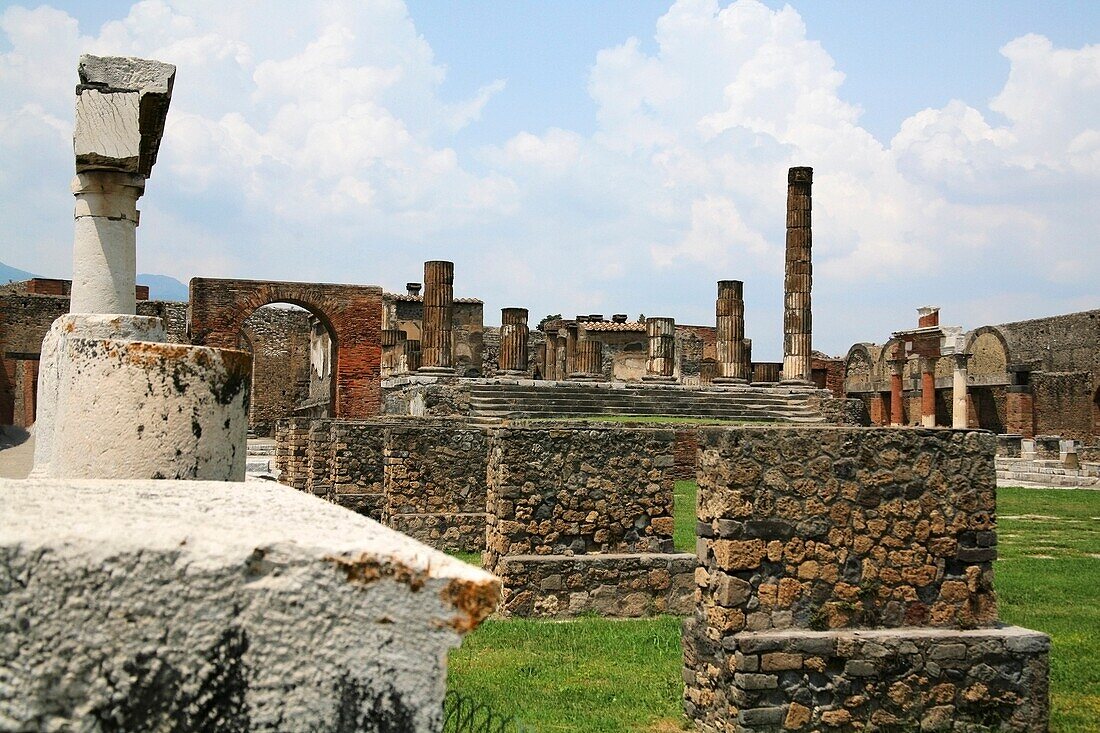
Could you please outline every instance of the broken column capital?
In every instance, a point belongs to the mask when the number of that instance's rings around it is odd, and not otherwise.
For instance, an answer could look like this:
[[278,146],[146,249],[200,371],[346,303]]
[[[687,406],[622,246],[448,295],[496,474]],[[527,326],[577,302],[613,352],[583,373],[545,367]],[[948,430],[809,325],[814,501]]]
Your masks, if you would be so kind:
[[100,57],[86,54],[81,56],[78,68],[80,82],[76,88],[76,127],[74,135],[74,149],[77,171],[114,170],[148,177],[157,157],[171,96],[176,69],[174,65],[152,60],[123,57]]
[[71,183],[71,189],[76,199],[75,218],[87,216],[129,220],[137,225],[139,216],[136,206],[137,199],[143,194],[145,186],[145,178],[139,174],[111,171],[97,171],[76,174]]

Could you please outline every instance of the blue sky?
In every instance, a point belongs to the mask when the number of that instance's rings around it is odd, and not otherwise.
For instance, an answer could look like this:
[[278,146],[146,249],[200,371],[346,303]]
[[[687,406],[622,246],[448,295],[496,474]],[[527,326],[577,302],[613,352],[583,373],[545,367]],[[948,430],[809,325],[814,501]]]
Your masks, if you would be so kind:
[[779,359],[781,343],[783,212],[786,166],[815,166],[815,347],[839,355],[854,341],[883,341],[892,330],[910,325],[920,304],[941,304],[945,322],[969,326],[1100,307],[1097,191],[1100,184],[1100,4],[1093,3],[683,2],[352,2],[284,3],[149,0],[139,3],[0,4],[0,209],[10,231],[0,243],[0,262],[49,275],[69,275],[72,89],[79,52],[153,56],[180,66],[160,160],[142,202],[138,269],[186,279],[195,275],[362,282],[396,289],[419,276],[423,259],[454,259],[457,295],[483,297],[489,324],[504,306],[527,306],[535,318],[547,313],[625,312],[672,316],[681,322],[712,323],[715,280],[745,280],[747,330],[757,359]]

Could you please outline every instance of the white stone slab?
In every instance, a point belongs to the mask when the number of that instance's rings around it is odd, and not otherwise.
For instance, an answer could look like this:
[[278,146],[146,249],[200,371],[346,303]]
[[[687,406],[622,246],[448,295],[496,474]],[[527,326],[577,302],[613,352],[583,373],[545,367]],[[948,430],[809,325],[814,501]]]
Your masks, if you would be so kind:
[[405,730],[438,731],[445,680],[445,653],[494,609],[500,588],[496,578],[351,512],[289,488],[268,482],[68,481],[44,480],[0,481],[0,629],[0,728],[24,730],[119,730]]

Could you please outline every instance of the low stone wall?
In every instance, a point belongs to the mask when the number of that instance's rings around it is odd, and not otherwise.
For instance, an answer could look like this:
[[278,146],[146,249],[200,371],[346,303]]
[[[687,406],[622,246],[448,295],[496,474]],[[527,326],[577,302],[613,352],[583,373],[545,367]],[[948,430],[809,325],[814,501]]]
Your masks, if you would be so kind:
[[471,552],[484,550],[485,545],[487,436],[482,429],[452,424],[410,424],[386,427],[384,441],[384,523],[438,549]]
[[[686,689],[692,692],[685,704],[688,715],[707,731],[807,730],[859,730],[903,731],[1002,730],[1035,732],[1047,730],[1049,636],[1016,627],[971,630],[937,629],[805,631],[801,629],[737,634],[717,644],[698,633],[693,620],[686,625],[684,639]],[[702,684],[696,669],[719,658],[726,660],[730,672],[723,675],[723,685]]]
[[276,442],[276,467],[279,472],[279,482],[300,490],[306,490],[309,474],[309,429],[311,420],[307,418],[287,418],[277,421],[275,430]]
[[636,553],[632,554],[560,555],[531,555],[501,556],[496,567],[498,572],[507,578],[506,611],[515,616],[556,617],[593,613],[600,616],[639,617],[666,614],[688,615],[693,607],[695,556],[684,553]]
[[[1046,678],[1047,638],[1031,631],[998,629],[991,563],[996,558],[994,436],[989,433],[941,430],[775,427],[700,429],[697,597],[694,615],[685,625],[685,710],[705,730],[724,731],[836,727],[849,730],[868,725],[919,725],[922,730],[940,730],[941,720],[1026,731],[1045,719],[1045,688],[1032,683]],[[999,675],[1026,669],[1031,676],[1011,690],[998,685]],[[1015,694],[1032,705],[1020,720],[1009,704]]]
[[458,377],[446,377],[420,376],[412,375],[390,378],[384,381],[382,389],[383,401],[383,413],[387,415],[408,415],[422,417],[437,417],[466,416],[470,414],[470,401],[471,393],[468,380]]
[[333,455],[332,470],[333,497],[336,503],[360,514],[381,521],[384,502],[383,486],[384,466],[383,461],[384,427],[386,423],[380,420],[362,421],[333,420],[331,434]]
[[502,577],[505,586],[502,613],[535,616],[568,616],[592,612],[608,615],[633,615],[682,611],[687,598],[688,576],[694,565],[690,555],[673,553],[673,430],[608,427],[533,426],[497,428],[491,432],[488,472],[488,514],[486,566]]

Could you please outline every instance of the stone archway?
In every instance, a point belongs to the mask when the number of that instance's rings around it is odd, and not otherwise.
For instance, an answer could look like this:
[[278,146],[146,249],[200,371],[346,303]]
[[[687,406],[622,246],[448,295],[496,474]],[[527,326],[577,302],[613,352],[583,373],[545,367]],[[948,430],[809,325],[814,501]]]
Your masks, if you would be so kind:
[[367,286],[203,278],[193,278],[190,282],[190,301],[188,311],[188,334],[192,343],[223,348],[236,348],[245,319],[259,308],[272,303],[289,303],[307,309],[320,320],[335,342],[333,413],[338,418],[354,419],[379,414],[381,407],[380,370],[381,352],[382,288],[375,286]]

